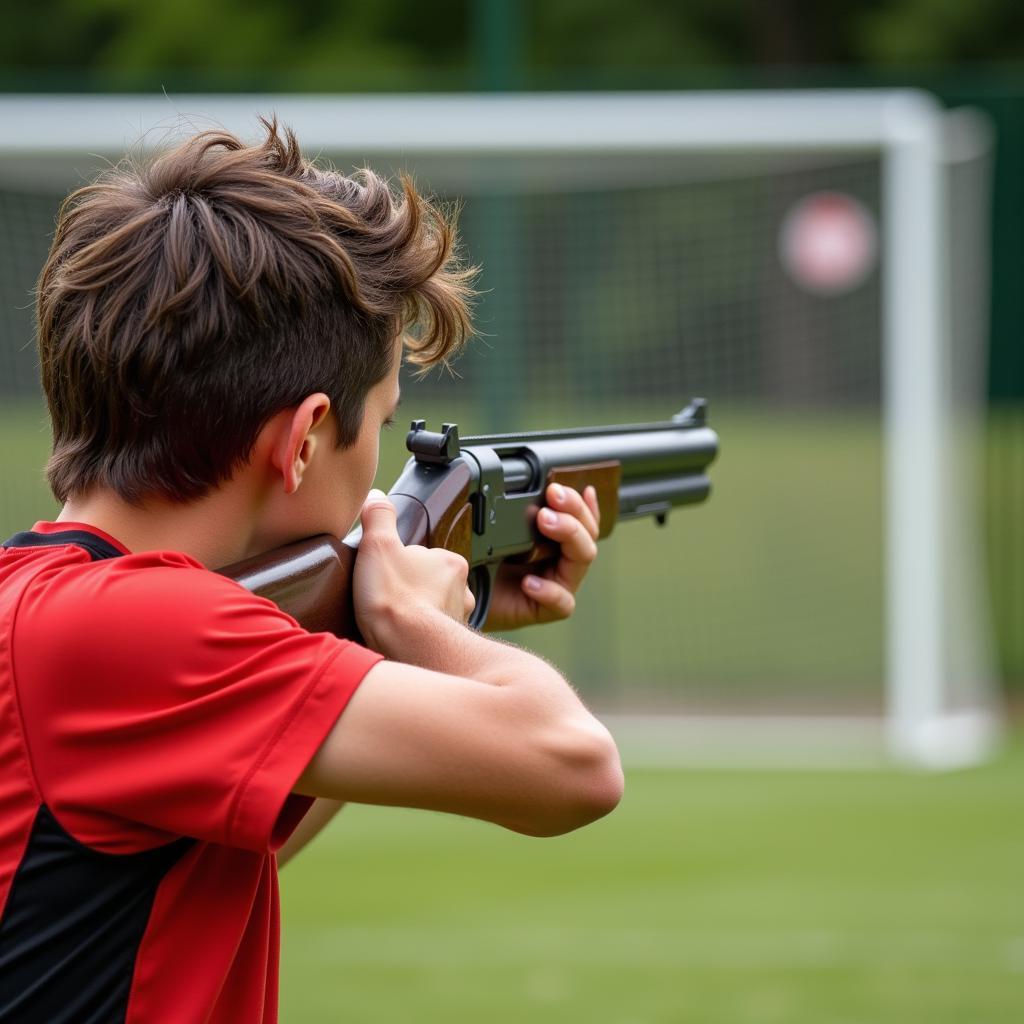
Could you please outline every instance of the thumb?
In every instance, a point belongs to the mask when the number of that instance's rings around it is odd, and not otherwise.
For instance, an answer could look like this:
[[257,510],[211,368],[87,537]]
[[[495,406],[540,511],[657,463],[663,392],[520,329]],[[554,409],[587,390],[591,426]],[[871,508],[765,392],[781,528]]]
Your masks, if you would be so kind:
[[397,516],[395,508],[383,491],[373,488],[368,494],[363,504],[360,515],[361,522],[364,534],[393,533],[397,532],[396,522]]

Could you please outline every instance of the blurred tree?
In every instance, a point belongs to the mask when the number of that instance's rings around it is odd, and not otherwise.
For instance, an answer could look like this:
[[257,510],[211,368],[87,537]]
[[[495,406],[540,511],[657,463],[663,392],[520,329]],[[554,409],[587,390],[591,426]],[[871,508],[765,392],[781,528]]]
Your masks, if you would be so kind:
[[471,0],[437,0],[428,6],[401,0],[374,0],[373,4],[344,0],[177,0],[172,4],[140,4],[133,0],[43,0],[37,5],[16,7],[0,38],[0,64],[9,76],[21,69],[61,69],[133,77],[138,81],[171,75],[173,79],[222,79],[225,86],[249,87],[260,80],[280,88],[351,88],[364,81],[369,89],[379,86],[412,87],[443,69],[457,68],[468,60],[467,26]]
[[877,65],[918,62],[945,63],[967,60],[1024,58],[1024,6],[1017,0],[903,0],[775,0],[771,4],[749,0],[689,0],[684,4],[655,0],[633,0],[628,9],[616,0],[529,0],[531,56],[537,66],[639,69],[692,67],[696,65]]
[[634,0],[627,6],[619,0],[437,0],[428,6],[411,0],[291,0],[178,0],[174,3],[139,4],[136,0],[42,0],[30,5],[9,5],[0,39],[0,65],[9,83],[30,72],[61,71],[80,74],[108,87],[119,76],[129,85],[195,81],[210,85],[307,89],[471,87],[489,79],[476,24],[501,24],[503,32],[524,35],[525,76],[579,71],[683,74],[696,68],[767,67],[856,64],[862,67],[1024,58],[1024,4],[1013,0],[843,0],[775,0],[771,4],[749,0]]
[[1002,0],[974,0],[970,4],[960,0],[900,0],[865,9],[855,26],[859,50],[879,64],[942,63],[960,63],[976,61],[1018,60],[1024,57],[1024,4]]

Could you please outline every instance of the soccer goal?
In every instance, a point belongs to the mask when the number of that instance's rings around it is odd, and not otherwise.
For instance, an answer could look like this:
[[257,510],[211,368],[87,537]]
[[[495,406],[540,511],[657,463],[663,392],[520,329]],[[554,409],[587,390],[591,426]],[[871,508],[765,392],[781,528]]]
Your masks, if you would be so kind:
[[[946,111],[924,92],[897,91],[445,96],[6,96],[0,102],[0,393],[8,419],[0,421],[0,457],[6,471],[27,432],[36,385],[27,306],[60,197],[119,155],[215,125],[257,139],[257,113],[274,114],[295,130],[305,150],[348,170],[361,165],[411,173],[422,189],[457,202],[467,256],[481,265],[480,339],[456,366],[461,379],[435,377],[406,389],[408,413],[458,421],[462,433],[669,417],[693,395],[706,397],[723,446],[709,505],[673,516],[665,530],[624,523],[607,544],[573,620],[520,638],[551,658],[654,759],[758,749],[759,738],[774,735],[784,752],[883,751],[919,766],[949,767],[976,762],[993,747],[999,724],[983,556],[981,450],[987,339],[989,130],[978,114]],[[37,500],[8,492],[17,511]]]

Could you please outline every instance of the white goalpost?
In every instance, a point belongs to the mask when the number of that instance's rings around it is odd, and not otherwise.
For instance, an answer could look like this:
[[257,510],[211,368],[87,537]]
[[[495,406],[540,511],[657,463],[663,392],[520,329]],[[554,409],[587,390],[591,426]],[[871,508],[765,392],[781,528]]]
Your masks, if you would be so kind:
[[[696,175],[747,175],[763,168],[824,166],[836,159],[878,160],[878,232],[882,523],[883,631],[884,746],[898,760],[925,767],[948,768],[976,763],[989,754],[1000,735],[979,506],[981,479],[976,447],[983,402],[986,265],[986,158],[992,146],[986,122],[968,112],[947,112],[929,95],[908,89],[819,92],[322,96],[278,95],[196,96],[29,95],[0,97],[0,189],[68,188],[128,149],[163,143],[169,129],[220,126],[254,138],[257,113],[272,113],[295,130],[306,152],[410,167],[456,195],[483,176],[511,191],[528,182],[547,191],[588,186],[614,187],[643,168],[650,182],[661,185]],[[800,718],[775,718],[781,743],[791,750]],[[969,295],[958,284],[967,253],[974,256]],[[662,716],[654,731],[669,751],[672,718]],[[960,233],[962,203],[973,205],[968,243]],[[961,189],[958,168],[972,166],[972,187]],[[650,720],[623,719],[625,731]],[[722,432],[723,460],[728,458],[730,437]],[[679,727],[692,739],[692,717]]]

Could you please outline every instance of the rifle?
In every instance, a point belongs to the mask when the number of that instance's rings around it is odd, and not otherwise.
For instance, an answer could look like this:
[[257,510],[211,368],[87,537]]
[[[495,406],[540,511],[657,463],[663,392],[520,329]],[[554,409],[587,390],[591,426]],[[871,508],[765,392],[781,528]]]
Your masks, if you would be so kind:
[[[477,601],[468,625],[480,629],[486,618],[498,566],[504,561],[531,564],[557,556],[558,546],[539,533],[534,524],[548,485],[557,482],[582,492],[587,485],[594,485],[601,514],[599,539],[609,536],[617,521],[651,516],[663,527],[670,508],[705,501],[711,489],[706,470],[717,453],[718,437],[706,424],[706,401],[696,398],[669,421],[459,438],[457,424],[444,423],[440,433],[428,431],[424,420],[413,420],[405,443],[412,455],[387,496],[397,509],[397,530],[403,543],[445,548],[464,556],[470,565],[469,585]],[[311,632],[327,631],[344,638],[360,640],[352,602],[352,572],[362,532],[359,525],[341,540],[324,534],[294,543],[219,570],[251,591],[274,602]]]

